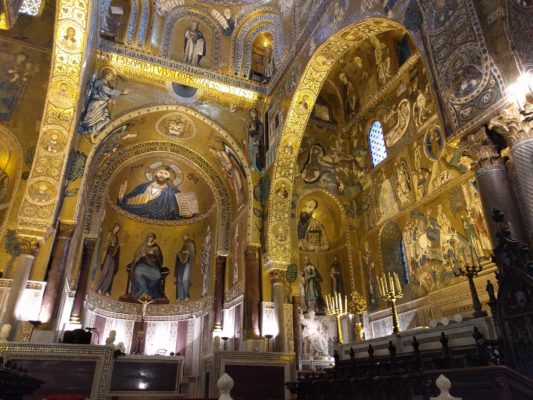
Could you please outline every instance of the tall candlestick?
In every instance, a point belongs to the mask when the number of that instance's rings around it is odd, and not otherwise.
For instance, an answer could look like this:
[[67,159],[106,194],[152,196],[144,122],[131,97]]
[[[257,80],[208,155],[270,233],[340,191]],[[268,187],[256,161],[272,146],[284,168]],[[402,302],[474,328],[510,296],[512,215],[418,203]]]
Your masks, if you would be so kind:
[[402,290],[399,278],[396,272],[394,272],[394,275],[396,287],[396,292],[399,293],[402,291]]
[[347,312],[348,309],[347,304],[348,298],[346,295],[344,299],[345,300],[344,304],[344,308],[343,312]]
[[390,288],[389,291],[392,292],[393,295],[397,293],[396,292],[394,286],[394,282],[392,276],[392,275],[389,271],[388,275]]

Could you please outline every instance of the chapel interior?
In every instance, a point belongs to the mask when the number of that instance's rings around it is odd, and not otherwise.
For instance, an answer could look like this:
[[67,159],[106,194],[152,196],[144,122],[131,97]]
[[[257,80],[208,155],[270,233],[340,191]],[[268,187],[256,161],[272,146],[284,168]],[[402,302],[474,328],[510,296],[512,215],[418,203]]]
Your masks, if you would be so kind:
[[0,399],[233,399],[237,400],[326,399],[428,400],[433,399],[533,399],[533,189],[533,0],[4,0],[0,2],[0,357]]

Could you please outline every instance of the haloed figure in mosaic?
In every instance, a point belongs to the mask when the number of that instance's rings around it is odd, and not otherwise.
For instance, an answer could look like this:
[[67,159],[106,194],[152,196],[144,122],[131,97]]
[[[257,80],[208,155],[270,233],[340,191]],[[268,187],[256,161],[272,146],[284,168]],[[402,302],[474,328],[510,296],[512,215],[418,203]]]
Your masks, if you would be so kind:
[[180,212],[176,195],[181,192],[176,185],[176,175],[180,172],[176,165],[166,165],[161,162],[152,165],[150,169],[154,172],[149,171],[144,175],[149,181],[138,185],[126,195],[127,181],[123,182],[119,190],[118,199],[117,204],[123,209],[134,214],[147,218],[163,220],[175,220],[180,218]]
[[80,121],[79,132],[85,135],[88,135],[91,142],[95,141],[98,134],[111,120],[111,115],[109,109],[109,102],[127,93],[127,90],[122,91],[115,88],[114,83],[117,77],[113,69],[109,68],[103,68],[99,79],[93,76],[88,85],[85,102],[85,107]]
[[193,21],[190,28],[186,30],[185,34],[184,55],[184,62],[191,65],[199,66],[202,58],[206,53],[206,45],[204,36],[200,30],[198,21]]
[[114,277],[118,271],[120,254],[120,245],[118,237],[118,233],[121,229],[121,227],[117,222],[108,234],[107,241],[106,240],[107,246],[105,256],[100,269],[101,270],[99,280],[95,291],[100,294],[110,295],[112,288]]
[[321,287],[322,277],[319,271],[316,266],[311,263],[309,256],[305,256],[304,259],[303,275],[305,280],[304,286],[305,292],[305,299],[309,310],[319,311],[323,310],[325,303],[322,294]]
[[142,244],[137,248],[133,262],[130,265],[131,269],[130,274],[131,283],[129,295],[130,298],[138,299],[143,295],[151,299],[156,299],[165,298],[162,283],[163,255],[159,246],[156,242],[156,235],[153,233],[149,233]]
[[176,281],[176,300],[186,300],[190,299],[190,295],[189,291],[191,283],[192,274],[194,267],[196,255],[196,245],[194,240],[190,237],[188,233],[183,234],[183,244],[176,257],[175,270],[174,274]]

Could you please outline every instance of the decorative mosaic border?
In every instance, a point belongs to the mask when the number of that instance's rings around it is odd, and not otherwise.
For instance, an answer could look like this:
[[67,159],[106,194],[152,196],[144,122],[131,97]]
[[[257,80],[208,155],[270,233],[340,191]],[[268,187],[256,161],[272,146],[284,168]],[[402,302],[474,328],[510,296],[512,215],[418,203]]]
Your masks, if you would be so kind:
[[[195,301],[189,301],[177,302],[173,304],[152,304],[147,309],[146,321],[171,321],[186,320],[192,317],[200,317],[210,312],[214,304],[214,300],[213,296],[207,296]],[[98,315],[111,318],[141,321],[142,305],[139,303],[133,303],[120,301],[106,296],[99,295],[91,291],[87,294],[86,306],[90,311]]]

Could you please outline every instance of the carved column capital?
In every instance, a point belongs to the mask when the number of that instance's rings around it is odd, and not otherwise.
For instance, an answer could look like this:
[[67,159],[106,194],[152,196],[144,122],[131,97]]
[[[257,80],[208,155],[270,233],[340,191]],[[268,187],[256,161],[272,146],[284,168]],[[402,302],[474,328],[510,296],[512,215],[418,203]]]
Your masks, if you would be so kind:
[[277,269],[270,269],[269,271],[270,277],[272,284],[286,284],[286,270],[284,269],[279,269],[275,268]]
[[484,127],[474,133],[467,135],[461,146],[466,150],[468,154],[473,160],[473,166],[475,169],[484,168],[494,165],[503,165],[503,160],[495,145],[487,135]]
[[94,250],[96,246],[97,240],[96,238],[88,237],[84,239],[84,247],[86,251],[92,251]]
[[260,247],[259,245],[251,244],[250,244],[246,247],[245,252],[245,257],[250,258],[257,258],[259,257],[259,253]]
[[18,235],[17,238],[22,254],[31,256],[35,257],[39,251],[40,245],[40,240],[35,237],[23,235]]
[[499,115],[491,119],[489,123],[489,128],[504,136],[511,148],[515,145],[527,139],[533,139],[533,105],[528,103],[528,106],[525,111],[520,111],[517,105],[513,104],[507,108],[501,111]]
[[58,236],[68,238],[72,238],[74,232],[76,227],[76,224],[72,222],[65,222],[61,221],[59,222],[58,231]]

